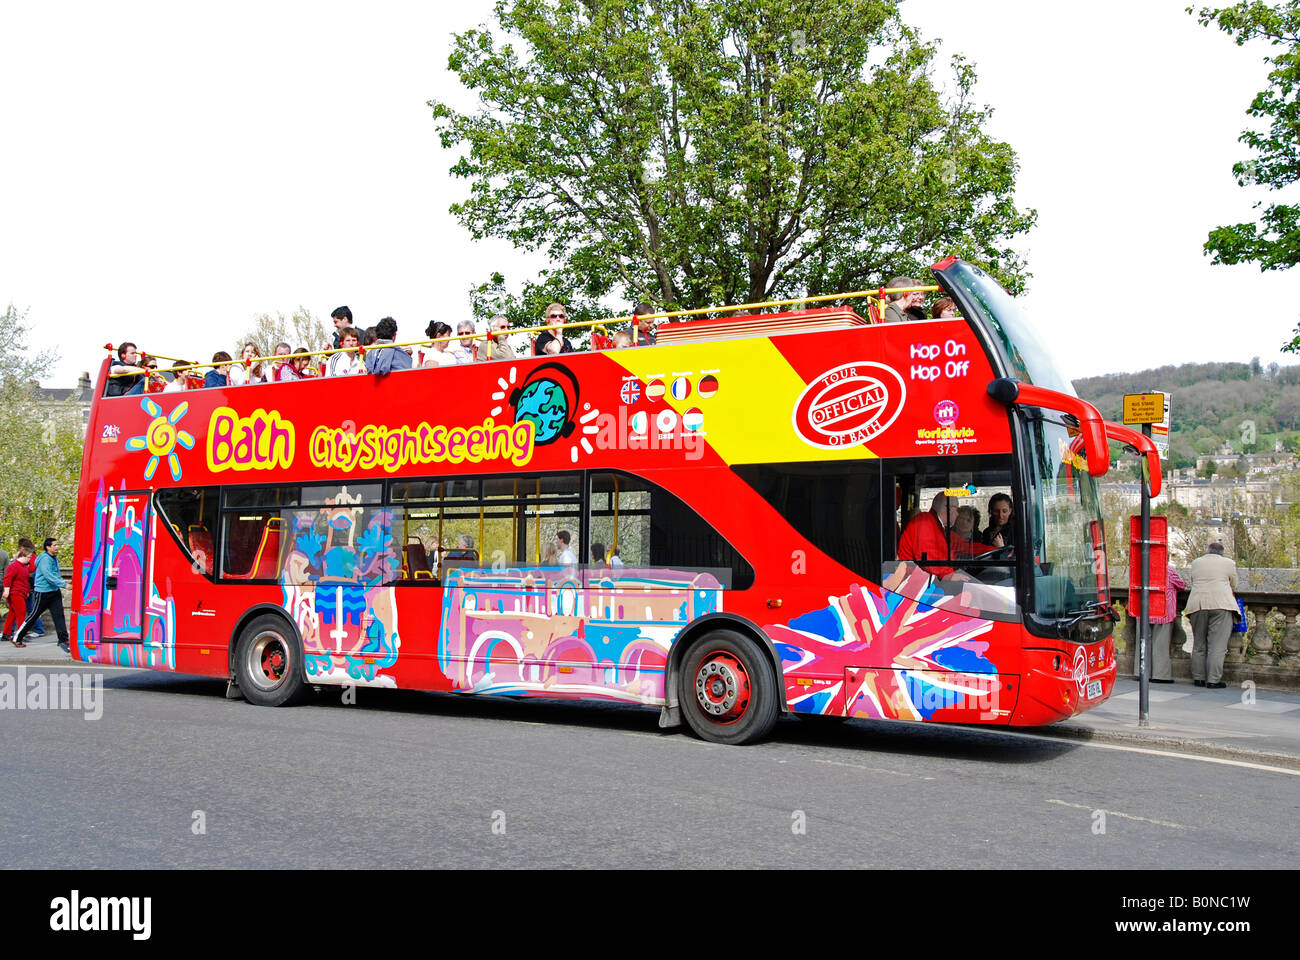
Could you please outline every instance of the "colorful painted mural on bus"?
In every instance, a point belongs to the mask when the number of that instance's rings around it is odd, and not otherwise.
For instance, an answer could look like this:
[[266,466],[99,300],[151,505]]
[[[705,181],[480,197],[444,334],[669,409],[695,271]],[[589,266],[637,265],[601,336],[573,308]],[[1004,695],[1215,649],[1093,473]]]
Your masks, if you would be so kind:
[[[76,619],[78,658],[87,662],[174,670],[176,622],[174,603],[170,595],[164,596],[152,579],[152,568],[144,559],[153,556],[158,518],[148,507],[148,494],[115,494],[100,481],[94,502],[92,549],[81,570],[82,596]],[[105,591],[105,570],[111,571],[117,586]],[[129,640],[104,639],[105,635],[117,638],[129,636]]]
[[399,562],[393,544],[393,511],[370,508],[343,487],[335,498],[327,498],[323,506],[293,511],[291,541],[280,568],[284,607],[300,630],[308,678],[313,682],[395,687],[397,681],[384,671],[396,665],[400,643],[395,588],[386,585]]
[[781,624],[764,625],[782,659],[788,705],[794,712],[885,719],[1005,722],[1014,707],[1016,697],[989,657],[990,641],[984,637],[995,625],[962,605],[961,596],[945,594],[924,571],[913,568],[905,584],[897,584],[898,593],[876,586],[853,586],[848,594],[831,599],[828,605]]
[[563,566],[505,570],[453,569],[446,576],[438,660],[445,675],[463,692],[607,699],[648,704],[662,704],[668,651],[681,630],[696,618],[722,609],[722,589],[711,574],[659,569],[631,569],[594,573]]

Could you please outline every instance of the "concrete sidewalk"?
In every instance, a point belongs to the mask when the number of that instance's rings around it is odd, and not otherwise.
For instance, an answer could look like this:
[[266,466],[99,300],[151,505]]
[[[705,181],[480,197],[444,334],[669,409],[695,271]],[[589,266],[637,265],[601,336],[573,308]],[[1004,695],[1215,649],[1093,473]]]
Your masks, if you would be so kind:
[[[1065,739],[1082,739],[1157,747],[1177,751],[1300,768],[1300,693],[1237,686],[1221,690],[1206,690],[1183,680],[1171,685],[1151,684],[1149,726],[1138,726],[1138,682],[1133,679],[1118,679],[1111,699],[1077,717],[1048,727],[1028,728],[1025,732]],[[57,647],[56,637],[52,634],[32,640],[21,650],[8,643],[0,644],[0,665],[64,666],[74,662]]]
[[1300,693],[1255,687],[1249,683],[1216,691],[1194,686],[1190,681],[1150,685],[1149,725],[1139,727],[1139,685],[1136,679],[1118,678],[1111,699],[1079,716],[1036,732],[1054,736],[1149,745],[1192,753],[1300,768]]

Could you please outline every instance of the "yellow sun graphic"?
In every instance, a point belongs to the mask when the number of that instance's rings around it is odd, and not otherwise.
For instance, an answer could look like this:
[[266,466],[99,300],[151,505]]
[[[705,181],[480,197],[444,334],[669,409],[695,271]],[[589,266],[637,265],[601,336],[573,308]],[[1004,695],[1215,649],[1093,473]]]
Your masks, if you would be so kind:
[[186,450],[193,449],[194,437],[186,431],[177,429],[176,425],[188,411],[188,401],[182,402],[168,415],[164,416],[161,408],[151,399],[146,398],[141,401],[141,408],[153,418],[144,435],[129,437],[124,447],[128,450],[139,450],[148,449],[151,454],[144,472],[144,480],[151,480],[162,457],[168,459],[172,480],[179,480],[182,474],[181,466],[175,448],[178,443]]

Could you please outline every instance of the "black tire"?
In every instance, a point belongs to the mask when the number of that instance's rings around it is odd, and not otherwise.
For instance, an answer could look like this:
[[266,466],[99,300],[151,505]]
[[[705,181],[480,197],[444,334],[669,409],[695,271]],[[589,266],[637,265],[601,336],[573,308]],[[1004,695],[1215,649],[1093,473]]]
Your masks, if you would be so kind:
[[234,659],[234,672],[241,694],[250,703],[261,706],[281,706],[291,704],[300,698],[305,688],[302,657],[296,633],[283,618],[272,614],[258,616],[246,626],[235,646]]
[[733,631],[717,630],[698,638],[685,653],[681,662],[679,700],[682,713],[690,728],[702,739],[720,744],[737,745],[755,742],[768,734],[778,719],[779,703],[775,672],[769,657],[753,640]]

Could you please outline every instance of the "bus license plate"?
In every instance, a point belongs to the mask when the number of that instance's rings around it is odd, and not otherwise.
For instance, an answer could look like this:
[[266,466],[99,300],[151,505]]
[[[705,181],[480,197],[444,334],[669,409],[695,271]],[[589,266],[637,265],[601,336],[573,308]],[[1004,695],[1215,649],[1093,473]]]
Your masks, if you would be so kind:
[[1096,680],[1088,683],[1086,687],[1085,695],[1088,700],[1099,698],[1102,694],[1102,684],[1100,680]]

